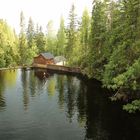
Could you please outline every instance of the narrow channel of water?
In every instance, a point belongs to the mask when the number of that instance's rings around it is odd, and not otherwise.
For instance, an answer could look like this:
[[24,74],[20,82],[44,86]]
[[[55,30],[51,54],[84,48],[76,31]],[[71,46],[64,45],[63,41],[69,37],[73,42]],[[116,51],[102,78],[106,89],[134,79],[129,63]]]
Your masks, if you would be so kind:
[[118,103],[112,102],[108,99],[106,95],[108,91],[102,89],[100,84],[95,81],[91,81],[83,80],[75,76],[55,74],[49,73],[47,71],[39,70],[23,70],[20,69],[16,70],[4,70],[0,71],[0,140],[140,140],[140,114],[130,115],[128,114],[121,109],[122,106]]

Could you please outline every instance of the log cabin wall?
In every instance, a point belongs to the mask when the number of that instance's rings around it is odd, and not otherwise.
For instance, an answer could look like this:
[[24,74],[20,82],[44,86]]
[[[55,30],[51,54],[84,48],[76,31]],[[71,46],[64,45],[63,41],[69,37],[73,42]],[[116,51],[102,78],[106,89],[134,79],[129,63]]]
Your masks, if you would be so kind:
[[42,55],[38,55],[40,56],[34,57],[34,64],[41,64],[45,65],[50,64],[54,64],[54,59],[45,59]]
[[42,56],[40,55],[34,58],[34,63],[37,64],[44,64],[45,66],[46,62],[46,59]]

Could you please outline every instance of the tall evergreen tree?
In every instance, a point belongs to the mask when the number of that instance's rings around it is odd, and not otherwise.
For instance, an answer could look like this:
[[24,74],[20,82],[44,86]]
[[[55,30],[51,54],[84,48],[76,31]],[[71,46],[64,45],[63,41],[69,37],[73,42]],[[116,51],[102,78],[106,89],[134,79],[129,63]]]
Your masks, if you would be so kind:
[[42,26],[39,27],[38,23],[36,26],[35,36],[34,34],[35,42],[37,47],[38,53],[41,53],[46,51],[46,38],[42,30]]
[[73,4],[70,10],[69,15],[69,24],[67,30],[67,46],[66,47],[67,57],[70,61],[71,58],[70,58],[72,54],[74,47],[76,47],[76,38],[77,32],[76,27],[77,23],[75,11],[75,7],[74,4]]
[[80,49],[81,55],[81,59],[80,57],[81,61],[80,59],[81,63],[81,67],[85,68],[86,64],[87,63],[85,58],[88,57],[89,49],[89,42],[90,28],[91,23],[90,22],[90,18],[87,8],[85,8],[85,10],[83,12],[81,24],[80,29],[80,41],[81,51]]
[[34,26],[31,16],[29,19],[27,31],[26,35],[27,35],[28,44],[29,48],[31,47],[34,39]]
[[104,44],[105,40],[106,28],[106,19],[105,14],[104,3],[100,0],[95,0],[93,4],[92,16],[91,23],[90,43],[89,55],[87,59],[88,66],[86,70],[86,71],[90,77],[94,77],[98,79],[101,79],[101,76],[103,72],[104,66],[104,61],[105,61],[103,49]]
[[81,30],[80,28],[81,32],[81,42],[83,50],[83,53],[87,53],[86,52],[89,48],[88,49],[89,43],[89,38],[90,24],[90,19],[89,14],[87,9],[86,7],[83,13],[82,17]]
[[132,88],[137,87],[137,80],[135,79],[139,79],[139,75],[135,70],[139,69],[135,67],[137,63],[138,66],[139,62],[139,55],[138,55],[140,50],[138,46],[140,42],[138,38],[139,30],[140,20],[137,20],[140,18],[140,14],[139,10],[140,8],[140,4],[139,0],[130,0],[126,1],[124,0],[120,2],[120,10],[118,20],[116,27],[116,28],[112,29],[115,30],[115,39],[117,43],[113,45],[115,46],[115,47],[111,56],[110,57],[109,62],[106,66],[104,77],[103,81],[106,86],[115,89],[121,89]]
[[29,19],[27,31],[26,33],[28,45],[28,58],[27,56],[28,60],[27,59],[28,63],[32,63],[33,58],[38,52],[37,46],[35,40],[35,33],[34,26],[31,16]]
[[22,65],[27,63],[27,57],[28,53],[27,48],[28,50],[27,45],[27,41],[25,31],[25,20],[23,12],[21,12],[20,15],[20,27],[19,42],[19,48],[20,58],[21,56],[20,60],[20,64]]
[[46,34],[47,42],[47,50],[54,54],[54,55],[58,54],[55,52],[57,52],[56,47],[56,42],[57,44],[56,37],[53,27],[53,22],[54,21],[50,20],[47,25],[47,36]]
[[57,35],[57,54],[59,55],[63,55],[64,57],[65,53],[66,39],[66,35],[65,31],[64,20],[62,16],[61,17],[60,21],[60,25]]

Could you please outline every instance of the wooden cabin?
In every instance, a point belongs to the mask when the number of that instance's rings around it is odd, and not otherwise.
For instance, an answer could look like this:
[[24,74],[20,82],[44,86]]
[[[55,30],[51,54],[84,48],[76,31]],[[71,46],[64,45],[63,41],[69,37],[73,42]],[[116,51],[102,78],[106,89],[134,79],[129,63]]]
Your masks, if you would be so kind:
[[34,57],[33,64],[34,65],[38,65],[39,64],[47,66],[45,65],[50,64],[54,64],[54,57],[51,53],[47,52],[48,53],[42,53],[40,54],[36,57]]

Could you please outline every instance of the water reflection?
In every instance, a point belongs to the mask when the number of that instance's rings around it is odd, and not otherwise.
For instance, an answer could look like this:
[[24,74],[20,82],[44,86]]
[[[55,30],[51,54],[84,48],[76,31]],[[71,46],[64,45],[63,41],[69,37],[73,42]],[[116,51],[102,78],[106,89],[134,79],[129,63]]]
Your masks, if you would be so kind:
[[2,110],[6,107],[5,94],[4,96],[5,88],[6,86],[11,87],[13,87],[15,85],[16,81],[16,74],[15,70],[1,70],[0,73],[0,110]]
[[58,100],[59,108],[63,110],[64,108],[65,92],[66,90],[65,85],[66,87],[66,77],[61,75],[58,75],[57,78],[57,88],[59,93],[58,98]]
[[[53,97],[58,96],[57,100],[59,107],[59,109],[65,111],[66,113],[66,117],[68,118],[69,122],[69,123],[73,123],[76,119],[79,124],[80,128],[85,128],[85,138],[82,139],[104,140],[109,140],[128,139],[128,140],[133,137],[132,133],[140,131],[136,129],[134,132],[133,125],[132,120],[131,120],[129,115],[127,115],[121,110],[121,106],[116,103],[112,103],[105,95],[105,92],[109,92],[102,89],[101,90],[101,85],[97,82],[96,81],[92,82],[80,80],[76,77],[65,75],[48,74],[48,76],[44,78],[44,74],[43,76],[44,71],[35,71],[31,78],[34,83],[32,86],[34,85],[33,90],[36,86],[40,91],[43,90],[47,93],[49,97]],[[24,84],[24,89],[25,87],[24,94],[26,95],[24,98],[24,104],[28,105],[29,101],[29,100],[26,87],[27,87],[27,82],[26,78],[28,77],[26,72],[24,73],[23,71],[24,77],[22,80]],[[35,83],[36,76],[40,80],[36,82]],[[139,136],[136,136],[136,140],[137,138]]]
[[87,92],[87,88],[86,84],[82,81],[80,81],[79,89],[78,94],[77,100],[78,114],[78,121],[81,126],[84,126],[86,122],[86,118],[87,119],[86,117],[87,105],[87,98],[86,94]]
[[[86,126],[86,138],[91,139],[89,138],[93,138],[95,140],[100,140],[98,139],[104,140],[108,140],[109,138],[109,134],[106,126],[110,125],[109,124],[108,119],[110,119],[110,115],[106,116],[109,110],[107,108],[107,102],[103,98],[102,92],[100,87],[99,89],[98,82],[95,87],[89,83],[87,91],[87,107],[86,115],[87,113]],[[103,120],[105,119],[103,118],[107,119],[108,120]],[[94,89],[96,90],[93,90]]]
[[29,97],[29,76],[28,78],[29,74],[28,76],[28,71],[27,71],[23,69],[21,74],[21,78],[23,90],[23,99],[24,109],[27,110],[28,109],[29,101],[30,100]]
[[[46,80],[47,84],[47,87],[48,95],[52,97],[55,95],[56,89],[56,78],[55,77],[51,77],[47,82]],[[46,83],[45,82],[45,84],[46,84]]]
[[[100,84],[96,81],[92,81],[80,78],[75,76],[58,74],[50,73],[45,70],[16,70],[14,71],[0,71],[0,139],[5,140],[12,135],[14,140],[22,139],[32,139],[37,140],[42,139],[63,140],[67,139],[86,140],[139,140],[140,136],[140,131],[139,124],[140,126],[139,114],[133,115],[129,115],[121,110],[121,104],[112,102],[106,97],[107,90],[102,89]],[[21,119],[15,119],[15,113],[19,115]]]
[[31,95],[33,97],[35,97],[36,93],[37,88],[36,90],[37,85],[37,81],[35,75],[33,71],[30,71],[29,80],[30,82],[29,83]]
[[4,79],[2,71],[0,74],[0,80],[1,78],[0,83],[0,110],[1,110],[6,106],[5,99],[3,93],[3,92],[5,88],[4,89],[5,84],[4,86]]
[[49,77],[51,74],[46,71],[48,70],[38,69],[34,71],[35,76],[41,81]]
[[[94,86],[92,82],[91,81],[88,85],[86,97],[87,97],[86,114],[86,134],[85,139],[104,140],[129,140],[133,139],[138,140],[140,137],[139,133],[136,132],[140,132],[140,130],[138,126],[134,127],[133,125],[134,125],[133,121],[137,118],[138,120],[139,116],[138,118],[139,115],[137,114],[135,119],[130,115],[123,111],[122,108],[121,104],[119,104],[115,102],[114,103],[109,100],[105,95],[106,95],[108,91],[104,90],[101,87],[100,89],[100,84],[96,83]],[[139,123],[140,125],[140,122],[136,122]]]

